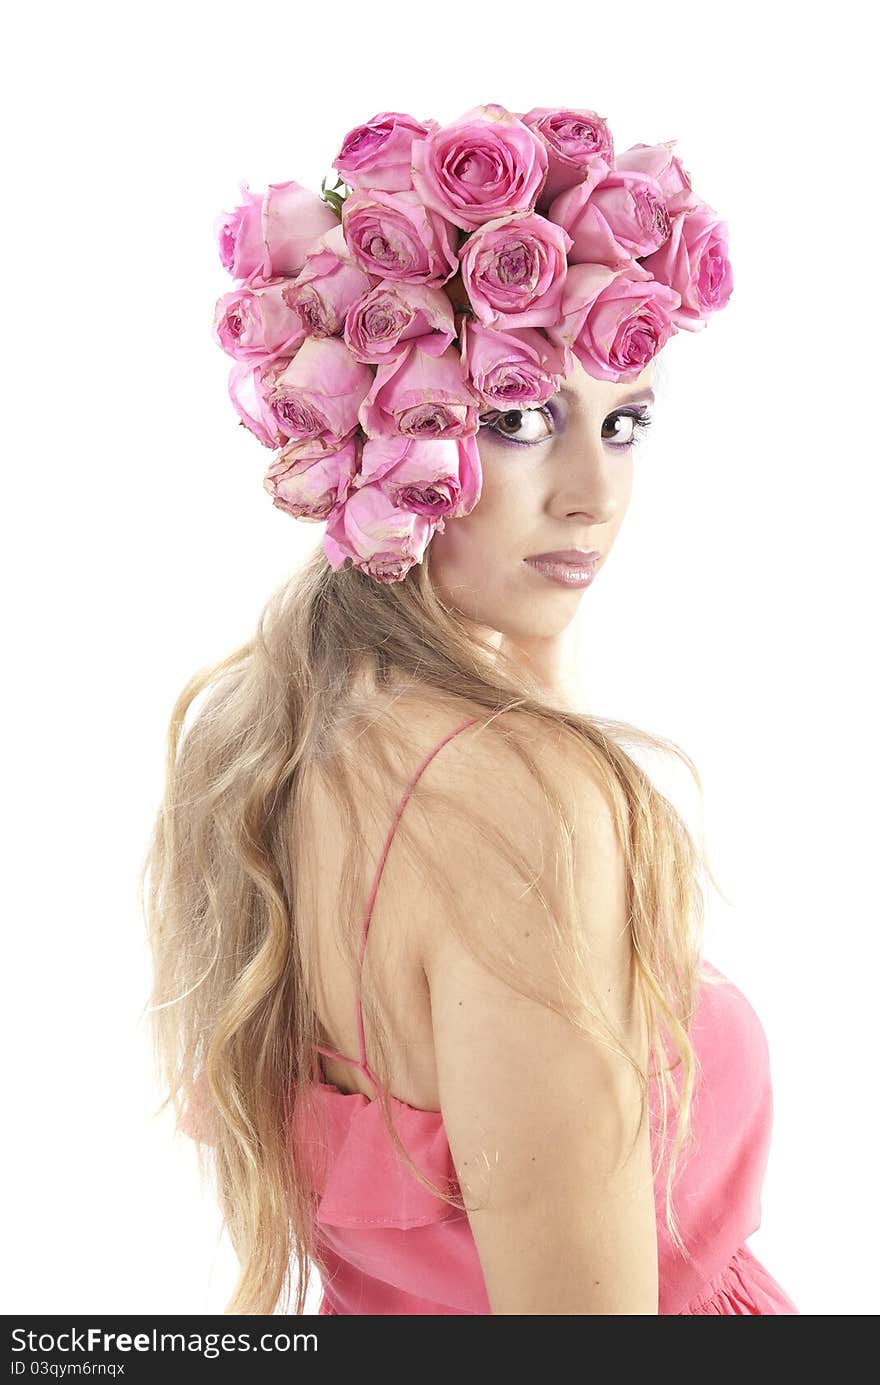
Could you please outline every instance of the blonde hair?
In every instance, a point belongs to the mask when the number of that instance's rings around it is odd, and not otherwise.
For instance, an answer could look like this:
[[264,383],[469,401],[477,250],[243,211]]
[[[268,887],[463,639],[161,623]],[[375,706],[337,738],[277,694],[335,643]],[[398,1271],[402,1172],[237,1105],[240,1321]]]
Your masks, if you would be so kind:
[[[353,678],[366,659],[380,690],[409,685],[421,696],[488,718],[494,735],[525,764],[542,792],[556,828],[555,878],[563,880],[563,908],[542,891],[558,973],[571,981],[597,1028],[638,1072],[645,1120],[649,1080],[659,1076],[661,1119],[655,1179],[673,1128],[666,1180],[666,1221],[672,1241],[687,1257],[671,1198],[677,1173],[693,1142],[691,1111],[699,1061],[688,1034],[701,983],[715,979],[700,972],[704,901],[700,870],[714,878],[684,821],[623,746],[624,742],[672,752],[688,766],[704,802],[698,771],[680,747],[628,725],[560,708],[513,663],[479,640],[440,598],[430,577],[430,547],[402,582],[380,584],[349,565],[334,571],[320,547],[266,603],[253,638],[227,658],[194,676],[175,701],[168,732],[166,784],[139,881],[154,969],[148,1013],[165,1106],[197,1114],[200,1175],[212,1150],[214,1188],[241,1270],[226,1313],[303,1313],[312,1264],[325,1269],[316,1228],[317,1197],[291,1132],[295,1105],[315,1076],[315,1045],[324,1041],[297,943],[294,855],[299,785],[308,766],[315,766],[344,806],[356,842],[357,810],[337,748],[357,736],[358,763],[388,775],[393,748],[405,764],[413,753],[393,719],[353,696]],[[592,992],[574,891],[572,835],[564,800],[534,754],[535,737],[545,731],[593,765],[607,795],[625,854],[635,987],[643,1008],[649,1041],[647,1068],[631,1055]],[[418,1180],[458,1208],[456,1190],[437,1189],[415,1168],[394,1130],[389,1101],[386,1035],[378,1008],[367,1003],[381,1110],[395,1145]],[[489,819],[472,826],[531,889],[536,879],[522,848]],[[439,868],[432,879],[451,926],[483,956],[487,949],[456,905],[455,888]],[[431,789],[427,798],[471,819],[473,805]],[[536,995],[527,975],[505,977],[525,996]],[[345,886],[352,902],[360,887],[354,863]],[[184,735],[185,718],[202,692],[208,694]],[[405,813],[397,834],[407,841]],[[339,911],[357,924],[358,910]],[[353,957],[360,937],[348,937]]]

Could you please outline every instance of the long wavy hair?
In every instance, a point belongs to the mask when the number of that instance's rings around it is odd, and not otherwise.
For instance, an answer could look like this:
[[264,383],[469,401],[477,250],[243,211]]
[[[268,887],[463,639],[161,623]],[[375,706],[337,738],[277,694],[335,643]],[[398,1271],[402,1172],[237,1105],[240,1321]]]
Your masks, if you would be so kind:
[[[560,707],[516,665],[477,638],[431,583],[430,549],[399,583],[379,584],[350,565],[334,571],[320,547],[266,603],[252,638],[227,658],[193,676],[176,699],[168,731],[165,789],[138,883],[154,968],[147,1010],[164,1099],[198,1146],[200,1176],[210,1176],[241,1271],[225,1313],[304,1313],[311,1268],[325,1268],[315,1215],[318,1199],[292,1132],[295,1106],[315,1077],[315,1046],[325,1041],[298,941],[296,852],[301,782],[311,766],[336,796],[351,827],[351,867],[341,887],[351,902],[363,895],[354,775],[386,775],[409,760],[401,726],[352,693],[354,675],[367,661],[379,690],[407,687],[478,716],[526,766],[543,793],[556,829],[555,889],[544,891],[519,846],[489,817],[432,787],[427,801],[463,815],[488,851],[503,852],[525,888],[535,889],[545,908],[558,971],[580,1001],[575,1021],[622,1055],[638,1075],[645,1121],[651,1082],[660,1097],[654,1179],[666,1159],[665,1214],[671,1241],[687,1257],[673,1202],[674,1183],[693,1141],[692,1104],[700,1066],[689,1034],[701,984],[719,979],[702,969],[705,873],[715,883],[705,854],[703,790],[697,770],[681,747],[629,725]],[[563,798],[534,753],[536,736],[548,729],[570,754],[585,755],[604,787],[625,857],[635,986],[646,1024],[648,1062],[639,1061],[592,991],[574,882],[573,831]],[[626,744],[679,756],[697,782],[701,812],[699,846],[680,815],[626,748]],[[472,950],[524,996],[538,998],[529,977],[507,968],[457,905],[454,885],[423,851],[416,860],[442,902],[443,917]],[[416,1168],[397,1136],[388,1098],[387,1032],[377,1006],[364,995],[380,1088],[377,1098],[394,1144],[418,1181],[466,1212],[459,1187],[437,1188]],[[354,959],[360,939],[350,927],[344,938]],[[339,920],[359,920],[363,910],[342,907]],[[356,765],[340,751],[357,737]],[[395,839],[408,840],[405,813]]]

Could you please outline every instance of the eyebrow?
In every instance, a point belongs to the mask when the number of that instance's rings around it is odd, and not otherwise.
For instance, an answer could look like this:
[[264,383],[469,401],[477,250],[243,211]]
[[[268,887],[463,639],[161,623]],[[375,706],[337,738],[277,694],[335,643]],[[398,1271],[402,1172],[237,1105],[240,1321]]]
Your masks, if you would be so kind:
[[[629,403],[642,402],[655,402],[655,395],[652,389],[646,389],[648,390],[638,391],[625,396],[618,401],[618,407]],[[576,392],[567,387],[562,386],[558,392],[564,397],[570,400],[577,398]]]

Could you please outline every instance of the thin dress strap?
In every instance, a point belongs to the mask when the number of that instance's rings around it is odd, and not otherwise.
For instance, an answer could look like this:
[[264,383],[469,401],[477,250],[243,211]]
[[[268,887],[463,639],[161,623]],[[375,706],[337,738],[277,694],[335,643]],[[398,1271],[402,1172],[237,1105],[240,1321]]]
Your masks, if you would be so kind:
[[374,905],[385,862],[398,824],[413,788],[430,762],[443,746],[457,734],[483,718],[472,717],[446,734],[423,759],[414,772],[398,805],[387,835],[374,877],[363,923],[358,963],[358,980],[356,1010],[360,1057],[356,1059],[341,1054],[320,1044],[316,1046],[319,1053],[357,1068],[363,1072],[377,1092],[379,1088],[378,1079],[367,1062],[361,995],[361,982],[366,943]]

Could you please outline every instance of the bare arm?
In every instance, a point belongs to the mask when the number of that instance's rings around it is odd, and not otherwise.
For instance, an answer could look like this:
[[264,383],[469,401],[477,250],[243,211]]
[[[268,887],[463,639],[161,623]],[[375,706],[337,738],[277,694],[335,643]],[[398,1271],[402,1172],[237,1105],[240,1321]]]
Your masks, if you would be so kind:
[[[430,991],[439,1088],[445,1127],[467,1205],[479,1207],[469,1214],[493,1314],[657,1314],[658,1307],[656,1218],[647,1121],[632,1146],[641,1110],[636,1077],[625,1061],[544,1004],[521,996],[474,957],[437,915],[425,910],[420,937],[422,961]],[[550,748],[544,762],[577,806],[577,892],[592,959],[592,974],[598,993],[633,1034],[631,940],[626,917],[624,861],[607,806],[591,777],[561,759],[554,767]],[[509,957],[549,998],[562,992],[551,959],[547,917],[541,904],[494,854],[446,837],[459,830],[439,823],[434,848],[455,864],[455,880],[475,929],[491,929]],[[545,833],[552,860],[553,829],[544,800],[506,748],[462,746],[455,760],[461,792],[492,802],[507,831],[526,848]]]

